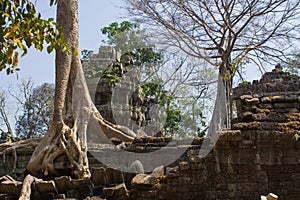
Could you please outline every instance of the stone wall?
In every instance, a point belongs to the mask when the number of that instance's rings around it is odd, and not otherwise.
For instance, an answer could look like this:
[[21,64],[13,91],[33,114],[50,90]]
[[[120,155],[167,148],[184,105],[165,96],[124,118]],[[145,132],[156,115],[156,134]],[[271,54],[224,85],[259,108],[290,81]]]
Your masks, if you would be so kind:
[[[99,162],[96,158],[89,154],[90,165],[92,174],[93,189],[88,190],[95,195],[100,195],[104,198],[109,199],[124,199],[124,194],[133,199],[145,200],[160,199],[180,199],[184,200],[199,199],[207,200],[214,199],[259,199],[260,195],[272,192],[276,193],[281,199],[299,199],[300,192],[299,188],[300,180],[300,166],[299,162],[300,154],[300,142],[291,139],[292,135],[283,133],[270,134],[265,135],[266,132],[255,131],[251,134],[238,130],[223,131],[214,149],[206,157],[199,159],[199,149],[204,139],[195,139],[185,154],[169,167],[164,167],[163,173],[159,176],[150,175],[141,180],[129,182],[134,177],[129,174],[108,168]],[[13,164],[13,159],[11,155],[7,156],[7,160],[5,164],[6,168],[0,168],[1,175],[9,174],[16,177],[21,181],[24,172],[24,168],[30,156],[31,150],[27,149],[18,149],[17,169],[13,172],[11,171]],[[128,150],[139,149],[139,152],[145,152],[158,147],[160,143],[162,147],[165,145],[161,138],[145,139],[128,147]],[[81,197],[76,193],[72,193],[74,189],[70,188],[65,194],[67,198]],[[116,196],[120,192],[112,192],[116,190],[124,190],[124,187],[119,187],[123,182],[129,190],[120,196]],[[174,147],[165,150],[173,152],[175,147],[180,149],[181,140],[174,140]],[[111,146],[106,146],[102,151],[115,151],[117,154],[119,150]]]
[[[260,195],[265,195],[272,192],[278,195],[279,199],[300,200],[300,142],[292,139],[295,134],[300,134],[300,82],[298,76],[293,76],[283,72],[278,67],[271,72],[264,74],[261,80],[241,85],[234,90],[233,99],[237,106],[236,114],[237,118],[233,120],[232,129],[220,132],[220,137],[212,150],[207,156],[200,158],[199,153],[205,138],[195,138],[187,149],[185,139],[159,138],[143,138],[137,139],[131,144],[126,144],[123,149],[140,153],[154,151],[161,149],[168,152],[170,157],[177,156],[176,151],[186,148],[182,156],[168,166],[160,167],[152,173],[138,175],[122,172],[107,167],[94,157],[99,152],[104,156],[108,155],[113,157],[121,150],[110,144],[101,145],[95,144],[90,146],[89,158],[92,175],[92,184],[87,184],[89,189],[82,194],[73,186],[66,190],[59,190],[65,195],[51,192],[56,198],[63,197],[82,199],[88,194],[98,195],[103,198],[117,200],[125,199],[152,200],[171,200],[175,199],[186,200],[209,200],[218,199],[223,200],[260,199]],[[12,172],[14,159],[11,153],[6,156],[6,161],[0,169],[0,175],[9,174],[15,178],[22,180],[25,167],[33,149],[19,148],[17,152],[17,158],[16,169]],[[141,162],[147,165],[146,161]],[[0,158],[1,163],[4,158]]]
[[133,187],[130,194],[135,199],[149,200],[152,199],[182,199],[186,200],[195,199],[203,199],[207,200],[212,199],[259,199],[261,194],[266,194],[273,192],[279,195],[280,199],[299,199],[300,195],[299,185],[300,183],[300,142],[291,140],[292,135],[283,133],[271,133],[267,134],[263,131],[250,131],[244,132],[239,130],[233,131],[223,131],[214,149],[205,158],[199,159],[199,146],[195,146],[187,151],[185,159],[181,160],[178,164],[179,168],[167,173],[165,176],[158,178],[157,184],[144,184],[145,181],[141,181]]
[[294,135],[300,133],[300,115],[299,111],[300,95],[300,86],[299,77],[281,71],[278,66],[271,72],[264,74],[260,81],[253,81],[253,83],[243,84],[234,90],[233,99],[236,103],[237,111],[237,116],[232,125],[232,130],[224,131],[220,132],[220,137],[216,145],[209,155],[201,159],[199,157],[199,148],[189,149],[186,155],[187,160],[183,162],[179,162],[179,168],[171,173],[167,174],[156,181],[152,181],[153,184],[145,184],[146,180],[137,180],[131,192],[131,196],[135,199],[182,199],[186,200],[195,199],[203,199],[207,200],[212,199],[259,199],[261,195],[271,192],[276,193],[280,199],[300,199],[300,141],[296,141],[292,139]]

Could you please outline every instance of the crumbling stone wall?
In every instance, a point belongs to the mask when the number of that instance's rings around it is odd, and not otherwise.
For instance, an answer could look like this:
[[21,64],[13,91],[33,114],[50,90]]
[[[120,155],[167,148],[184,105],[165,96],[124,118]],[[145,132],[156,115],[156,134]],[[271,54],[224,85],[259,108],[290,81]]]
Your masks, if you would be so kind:
[[273,192],[279,195],[280,199],[299,199],[300,167],[299,159],[300,157],[300,142],[293,141],[290,134],[279,133],[265,135],[266,132],[252,131],[245,132],[238,130],[223,131],[217,144],[213,150],[205,158],[199,159],[199,148],[200,144],[193,146],[187,151],[185,159],[177,164],[179,167],[172,170],[168,170],[164,176],[158,178],[151,185],[144,180],[134,184],[130,194],[133,199],[149,200],[152,199],[185,199],[183,200],[200,199],[208,200],[217,199],[259,199],[261,194],[266,194]]
[[136,199],[206,199],[259,199],[260,195],[272,192],[276,193],[280,199],[300,199],[300,142],[292,139],[295,134],[300,134],[300,115],[299,111],[300,95],[300,84],[299,77],[283,72],[278,66],[271,72],[265,73],[260,81],[253,81],[253,83],[243,84],[234,90],[233,99],[236,103],[237,111],[237,116],[232,125],[232,130],[222,131],[219,139],[214,149],[205,158],[199,159],[199,148],[194,148],[187,151],[187,159],[183,162],[179,162],[179,168],[171,173],[169,173],[162,177],[158,178],[158,183],[152,184],[143,184],[145,180],[138,183],[132,188],[131,196]]
[[150,117],[149,113],[151,105],[153,104],[152,99],[146,98],[142,90],[140,80],[139,66],[135,66],[132,55],[127,53],[123,54],[120,50],[107,46],[99,47],[99,52],[90,56],[89,60],[83,62],[83,67],[90,93],[95,105],[103,117],[111,123],[122,125],[127,127],[136,132],[144,126],[148,125],[148,129],[155,130],[161,126],[160,122]]
[[[221,131],[219,139],[211,152],[203,158],[198,157],[204,138],[196,138],[182,156],[169,166],[163,166],[151,174],[130,175],[116,170],[107,168],[94,157],[92,151],[102,152],[105,156],[105,151],[109,151],[111,156],[121,151],[112,145],[94,145],[90,150],[89,158],[92,174],[91,183],[89,187],[89,194],[99,195],[103,198],[116,200],[125,199],[152,200],[171,200],[175,199],[186,200],[209,200],[218,199],[223,200],[260,199],[260,195],[265,195],[272,192],[278,195],[280,199],[298,200],[300,196],[300,142],[292,139],[295,134],[300,134],[300,84],[299,77],[283,72],[278,67],[271,72],[264,74],[261,80],[241,85],[234,90],[233,98],[237,106],[237,118],[233,121],[232,130]],[[123,148],[128,151],[145,152],[163,149],[170,152],[171,157],[176,149],[185,148],[183,139],[157,138],[142,138],[135,140],[132,144],[128,144]],[[0,170],[0,175],[10,174],[22,179],[22,173],[31,153],[28,149],[22,149],[16,151],[18,155],[17,166],[14,172],[10,171],[13,164],[13,159],[11,155],[6,155],[7,161]],[[60,191],[66,193],[68,198],[79,197],[78,190],[71,187],[66,191]],[[172,142],[172,146],[165,145]],[[55,198],[59,197],[57,192]],[[82,195],[86,196],[87,192]]]
[[232,125],[232,129],[246,130],[259,130],[270,131],[275,134],[278,131],[286,134],[299,133],[300,127],[300,115],[299,111],[300,93],[300,86],[299,77],[285,72],[282,72],[279,66],[271,72],[268,72],[263,75],[260,81],[255,81],[251,84],[245,84],[235,89],[234,90],[233,100],[236,100],[237,113],[237,117],[234,124]]

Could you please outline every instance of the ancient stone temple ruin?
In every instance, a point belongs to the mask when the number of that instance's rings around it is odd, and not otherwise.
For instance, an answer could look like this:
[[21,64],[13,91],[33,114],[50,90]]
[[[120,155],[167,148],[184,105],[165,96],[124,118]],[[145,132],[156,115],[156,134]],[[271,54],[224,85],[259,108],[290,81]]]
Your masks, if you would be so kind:
[[[278,66],[271,72],[265,73],[259,81],[243,84],[233,90],[233,100],[236,106],[236,117],[233,121],[231,130],[224,130],[220,132],[219,139],[207,156],[199,157],[200,152],[205,138],[194,138],[189,145],[185,144],[186,139],[157,137],[139,138],[132,143],[127,143],[121,151],[112,144],[98,144],[90,145],[89,154],[89,160],[92,176],[90,180],[72,180],[68,177],[60,177],[50,181],[46,181],[33,185],[32,199],[62,199],[66,198],[79,199],[87,199],[91,196],[96,199],[121,200],[125,199],[140,200],[212,200],[218,199],[223,200],[260,199],[260,195],[266,195],[271,192],[277,194],[280,199],[296,200],[300,199],[300,141],[293,140],[294,134],[300,134],[300,78],[282,71]],[[167,166],[157,166],[153,172],[137,170],[136,173],[123,171],[103,164],[97,155],[101,153],[102,157],[116,156],[122,151],[142,153],[153,152],[160,150],[168,152],[168,157],[175,157],[177,151],[184,149],[183,154]],[[20,148],[16,150],[17,158],[9,152],[5,157],[5,163],[2,157],[3,166],[0,170],[1,176],[10,175],[0,178],[0,199],[16,199],[20,190],[25,167],[29,159],[33,149]],[[140,160],[141,165],[147,166],[147,161]]]
[[129,53],[121,54],[120,50],[111,47],[105,46],[100,48],[98,53],[91,55],[89,61],[83,62],[83,67],[90,92],[96,106],[103,117],[110,122],[128,127],[135,132],[147,124],[149,129],[155,129],[161,125],[159,122],[149,116],[149,108],[151,105],[151,99],[146,98],[141,88],[139,66],[135,66],[133,58]]

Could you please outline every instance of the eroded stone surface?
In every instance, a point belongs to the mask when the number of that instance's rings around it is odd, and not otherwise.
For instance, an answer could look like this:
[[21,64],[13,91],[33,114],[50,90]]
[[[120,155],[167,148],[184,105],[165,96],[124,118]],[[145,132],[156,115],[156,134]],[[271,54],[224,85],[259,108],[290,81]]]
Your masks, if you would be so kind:
[[155,177],[151,175],[143,174],[139,174],[137,175],[132,179],[131,183],[132,187],[141,186],[152,186],[158,183],[158,179]]
[[164,166],[158,166],[160,167],[156,167],[152,172],[151,175],[157,178],[164,176]]
[[[295,133],[300,134],[300,115],[299,111],[300,95],[299,77],[289,77],[285,72],[269,72],[261,80],[240,87],[234,90],[234,100],[238,102],[237,119],[232,126],[232,130],[225,130],[220,133],[220,137],[212,151],[205,157],[199,157],[199,152],[204,138],[196,138],[182,156],[169,166],[165,166],[166,175],[161,176],[163,169],[158,170],[158,175],[138,174],[133,178],[131,189],[127,193],[124,184],[120,184],[119,178],[111,178],[109,182],[103,175],[107,167],[89,154],[90,168],[97,167],[93,170],[91,179],[94,184],[83,181],[74,182],[68,177],[61,177],[54,180],[59,194],[65,194],[64,198],[80,198],[80,195],[87,195],[93,189],[93,195],[97,195],[104,199],[103,190],[112,199],[119,200],[128,198],[142,200],[180,200],[203,199],[207,200],[224,199],[236,200],[247,199],[259,199],[261,195],[273,192],[277,194],[280,199],[298,200],[300,195],[299,191],[300,175],[300,141],[295,141],[291,139]],[[180,147],[182,139],[160,138],[138,138],[131,144],[126,144],[125,150],[139,152],[148,152],[145,147],[166,148],[166,144],[170,144],[169,155],[174,156],[173,152]],[[11,155],[7,155],[6,167],[0,168],[0,173],[10,174],[14,177],[20,177],[31,154],[29,149],[17,149],[18,158],[17,167],[14,173],[10,171],[13,161]],[[113,145],[95,144],[91,151],[106,151],[119,153]],[[11,177],[5,177],[0,179],[5,186],[5,181],[14,182]],[[108,169],[109,174],[119,177],[120,173]],[[85,188],[78,188],[82,183],[87,184]],[[46,193],[45,196],[51,197],[54,193]]]
[[128,192],[126,188],[125,184],[119,184],[119,185],[111,187],[107,187],[103,189],[103,194],[108,200],[112,199],[110,200],[125,198],[123,199],[128,198],[129,198]]

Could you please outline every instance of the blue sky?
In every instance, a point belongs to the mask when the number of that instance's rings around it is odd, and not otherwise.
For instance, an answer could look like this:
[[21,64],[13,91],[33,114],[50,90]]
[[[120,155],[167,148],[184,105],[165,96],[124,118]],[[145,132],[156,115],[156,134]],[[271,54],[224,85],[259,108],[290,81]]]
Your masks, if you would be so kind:
[[[100,28],[106,26],[115,21],[123,21],[124,11],[119,7],[123,4],[122,0],[79,0],[79,29],[80,49],[88,49],[97,51],[101,41],[104,37],[100,34]],[[21,70],[18,74],[18,79],[16,75],[9,75],[8,77],[4,71],[0,72],[0,81],[1,79],[0,89],[6,89],[10,85],[16,85],[20,81],[31,77],[36,86],[46,82],[54,83],[54,57],[55,53],[49,54],[45,51],[39,52],[32,48],[31,48],[28,55],[20,59],[19,66]],[[36,4],[37,10],[41,13],[44,18],[55,17],[57,8],[49,6],[49,0],[37,0]]]
[[[123,21],[126,12],[120,8],[122,6],[123,0],[79,0],[79,32],[80,48],[81,50],[86,49],[93,50],[97,52],[101,41],[104,37],[100,32],[100,28],[106,26],[115,21]],[[0,89],[4,90],[10,85],[17,85],[21,80],[31,78],[34,82],[36,86],[46,82],[50,83],[54,83],[54,79],[55,73],[54,68],[54,53],[49,55],[45,51],[39,52],[32,48],[31,48],[28,55],[20,59],[19,66],[21,70],[18,74],[18,76],[14,75],[7,76],[5,72],[0,72],[0,81],[1,79]],[[37,10],[41,13],[44,18],[55,17],[56,13],[56,7],[49,7],[49,0],[37,0],[36,3]],[[246,81],[247,80],[259,79],[260,77],[257,67],[251,67],[247,69]]]
[[[105,26],[106,26],[115,21],[123,21],[126,12],[119,7],[122,6],[123,0],[79,0],[79,30],[80,50],[87,49],[97,52],[101,42],[105,37],[101,34],[100,29]],[[40,52],[32,48],[31,48],[26,56],[20,59],[19,66],[21,70],[16,77],[16,74],[7,76],[5,71],[0,72],[0,90],[6,90],[10,86],[16,89],[17,86],[22,80],[31,78],[36,86],[40,85],[46,82],[49,83],[54,83],[55,71],[55,54],[53,53],[49,55],[46,51]],[[37,10],[41,13],[44,18],[55,17],[56,13],[56,7],[49,7],[49,0],[37,0],[36,3]],[[256,67],[250,67],[247,76],[247,80],[259,79],[260,75]],[[13,100],[10,100],[9,110],[15,110]]]

